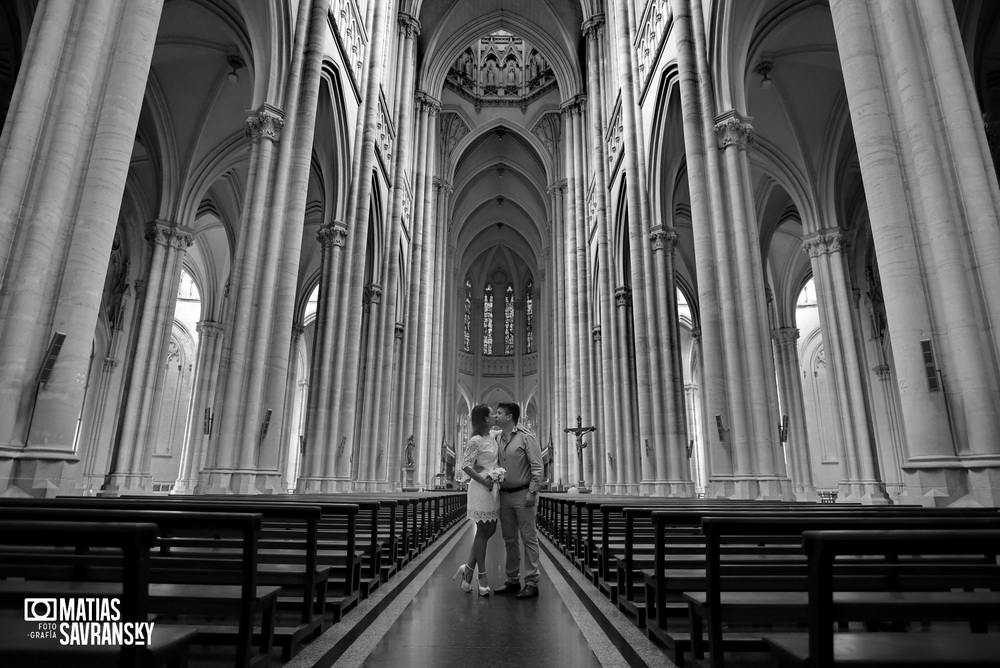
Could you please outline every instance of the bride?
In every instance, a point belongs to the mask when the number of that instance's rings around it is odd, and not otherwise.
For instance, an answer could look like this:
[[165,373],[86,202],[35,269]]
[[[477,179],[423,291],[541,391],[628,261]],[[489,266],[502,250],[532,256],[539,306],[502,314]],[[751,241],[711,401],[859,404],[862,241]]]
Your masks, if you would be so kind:
[[467,563],[461,565],[453,578],[462,577],[461,584],[463,591],[472,592],[472,580],[478,564],[479,574],[478,592],[482,596],[487,596],[491,593],[486,574],[486,549],[489,538],[496,532],[499,507],[498,483],[503,479],[504,470],[497,467],[498,445],[489,432],[493,418],[490,406],[476,405],[471,412],[471,423],[473,434],[463,450],[464,473],[470,478],[467,503],[468,517],[476,523],[476,534]]

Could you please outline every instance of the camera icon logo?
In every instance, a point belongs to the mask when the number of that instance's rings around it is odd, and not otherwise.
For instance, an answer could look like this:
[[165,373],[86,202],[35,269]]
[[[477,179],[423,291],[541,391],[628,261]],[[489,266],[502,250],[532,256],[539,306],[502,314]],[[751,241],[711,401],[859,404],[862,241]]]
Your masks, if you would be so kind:
[[57,621],[57,615],[58,607],[56,598],[26,598],[24,601],[24,620],[28,622],[52,622]]

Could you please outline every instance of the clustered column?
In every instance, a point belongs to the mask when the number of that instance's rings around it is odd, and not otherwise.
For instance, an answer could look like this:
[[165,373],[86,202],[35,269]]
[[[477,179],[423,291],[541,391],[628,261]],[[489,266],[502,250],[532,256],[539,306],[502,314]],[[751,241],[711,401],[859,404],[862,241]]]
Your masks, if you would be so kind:
[[877,478],[865,400],[864,380],[861,375],[861,364],[855,339],[852,317],[854,311],[847,281],[844,251],[848,244],[839,230],[827,230],[808,237],[803,243],[803,248],[810,256],[815,280],[824,347],[830,376],[830,398],[833,405],[832,415],[838,416],[838,452],[842,465],[842,477],[838,497],[840,501],[874,503],[888,501],[881,483]]
[[[41,3],[33,24],[11,107],[19,112],[8,117],[0,143],[0,257],[7,258],[0,268],[9,295],[0,342],[0,478],[34,496],[71,491],[77,476],[73,443],[83,399],[108,260],[118,217],[163,1],[140,3],[112,0],[97,5]],[[47,383],[36,389],[34,380],[55,330],[67,335]],[[63,54],[60,68],[53,65],[53,54]]]
[[152,481],[149,469],[156,428],[156,417],[159,411],[165,377],[164,362],[173,324],[173,318],[183,259],[194,238],[187,229],[158,221],[145,236],[152,247],[146,291],[132,365],[131,380],[125,402],[125,412],[117,452],[111,467],[111,474],[104,488],[106,492],[125,491],[148,492]]
[[784,444],[786,454],[791,466],[792,486],[797,501],[814,501],[819,499],[813,482],[810,449],[806,428],[798,349],[799,329],[792,327],[781,327],[772,330],[772,336],[778,383],[779,401],[784,414],[788,419],[788,430]]
[[850,0],[833,0],[831,8],[879,264],[901,410],[907,434],[907,495],[920,503],[950,503],[957,499],[940,495],[941,490],[962,490],[977,504],[995,505],[1000,495],[1000,372],[997,361],[1000,294],[982,287],[1000,282],[1000,192],[992,173],[992,160],[982,130],[979,106],[953,7],[943,2],[920,3],[912,8]]
[[213,419],[210,403],[214,394],[218,376],[221,347],[224,331],[223,323],[205,320],[197,323],[196,327],[198,334],[198,349],[194,375],[194,391],[191,403],[191,413],[180,460],[179,471],[172,493],[177,494],[190,494],[196,491],[199,473],[203,467],[208,442],[212,435]]

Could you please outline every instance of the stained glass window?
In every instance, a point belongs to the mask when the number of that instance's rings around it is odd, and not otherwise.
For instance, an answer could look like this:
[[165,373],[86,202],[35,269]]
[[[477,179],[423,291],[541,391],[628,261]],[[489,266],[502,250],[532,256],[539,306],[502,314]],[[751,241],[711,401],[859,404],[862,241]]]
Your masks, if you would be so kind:
[[529,280],[526,287],[525,301],[526,323],[526,349],[528,353],[534,352],[533,329],[533,282]]
[[491,284],[486,285],[484,299],[484,319],[483,352],[484,355],[493,355],[493,289]]
[[508,285],[505,292],[504,321],[504,355],[510,356],[514,354],[514,318],[513,289],[511,285]]
[[471,282],[468,278],[465,283],[464,325],[464,340],[463,351],[467,352],[471,352],[471,330],[472,308],[472,287]]

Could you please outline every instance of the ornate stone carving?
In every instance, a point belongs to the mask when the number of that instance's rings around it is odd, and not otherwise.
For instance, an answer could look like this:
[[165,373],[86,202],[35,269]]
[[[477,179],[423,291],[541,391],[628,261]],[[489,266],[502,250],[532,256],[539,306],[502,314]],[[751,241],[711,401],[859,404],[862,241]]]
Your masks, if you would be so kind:
[[387,172],[391,170],[393,156],[395,133],[391,120],[390,113],[386,105],[384,96],[380,96],[376,122],[376,149],[382,160]]
[[245,137],[252,143],[257,143],[263,138],[277,143],[280,139],[280,133],[284,123],[282,110],[265,103],[246,119]]
[[780,345],[795,344],[799,337],[800,333],[798,329],[793,327],[773,328],[771,334],[775,342],[776,342]]
[[602,343],[602,329],[600,325],[595,325],[592,329],[592,338],[595,343]]
[[207,321],[203,320],[198,322],[196,325],[196,330],[200,338],[218,338],[222,336],[225,330],[224,324],[213,321]]
[[452,112],[445,112],[440,114],[439,123],[439,129],[441,140],[441,145],[443,153],[447,156],[451,154],[459,142],[468,134],[470,130],[468,126],[458,113]]
[[594,15],[585,21],[582,26],[582,33],[587,40],[597,40],[600,36],[606,24],[605,15],[602,13]]
[[887,382],[891,380],[891,367],[886,364],[882,364],[876,366],[872,368],[872,371],[876,373],[880,381]]
[[567,189],[567,183],[565,179],[564,179],[547,186],[546,190],[547,194],[552,195],[564,195]]
[[317,233],[317,240],[326,251],[334,245],[342,247],[346,244],[347,228],[341,223],[326,223],[321,226]]
[[666,249],[672,254],[677,246],[679,236],[674,228],[665,228],[661,225],[657,225],[652,228],[649,235],[652,245],[652,251],[657,251]]
[[445,86],[463,97],[475,103],[477,111],[483,106],[518,106],[525,110],[528,103],[557,86],[556,77],[546,58],[538,48],[522,38],[503,31],[498,31],[476,41],[461,52],[451,66],[445,80]]
[[754,144],[755,137],[753,128],[749,118],[742,117],[739,113],[734,110],[721,115],[716,118],[715,130],[717,135],[719,148],[724,149],[734,144],[740,150],[746,151]]
[[332,0],[330,15],[333,19],[337,37],[345,54],[345,58],[355,87],[358,88],[362,78],[362,70],[364,62],[367,42],[367,37],[364,27],[364,18],[358,15],[356,3],[351,0]]
[[614,168],[620,157],[623,145],[624,129],[620,102],[615,108],[610,119],[606,136],[607,157],[610,170],[607,176],[610,180],[614,175]]
[[119,360],[111,357],[106,357],[103,362],[103,371],[106,373],[111,373],[117,368],[119,364]]
[[811,258],[817,258],[825,254],[837,252],[845,252],[849,247],[849,242],[839,230],[820,232],[810,236],[803,240],[803,251],[807,253]]
[[559,147],[561,136],[561,124],[558,112],[548,112],[541,117],[532,130],[533,134],[543,143],[552,156],[558,158],[559,154]]
[[382,287],[377,284],[369,284],[364,287],[363,296],[363,304],[376,303],[380,303],[382,294]]
[[632,302],[632,292],[630,288],[626,286],[616,288],[615,292],[616,306],[623,307],[631,306]]
[[420,35],[420,22],[411,15],[405,12],[399,12],[398,14],[397,21],[399,32],[407,39]]
[[452,194],[454,190],[452,184],[443,180],[439,178],[435,177],[432,181],[432,188],[437,192],[442,192],[448,195]]
[[403,339],[405,331],[405,325],[396,321],[394,331],[394,339]]
[[639,75],[644,85],[654,70],[657,56],[660,51],[668,31],[667,29],[671,22],[672,13],[669,0],[653,0],[647,3],[637,27],[638,37],[636,44]]

